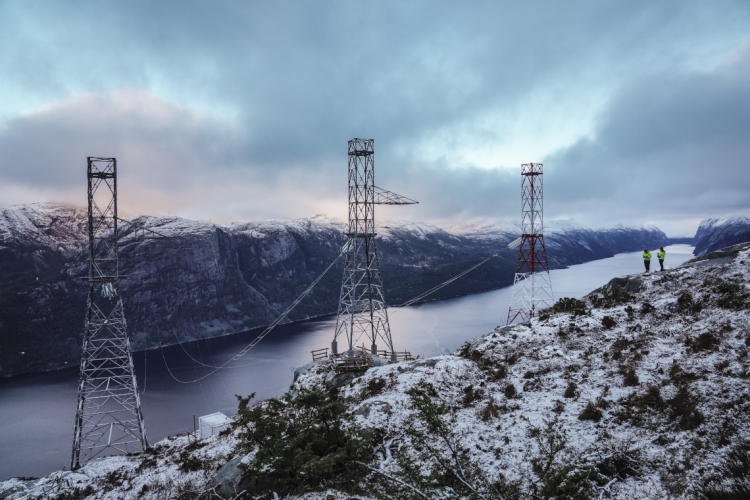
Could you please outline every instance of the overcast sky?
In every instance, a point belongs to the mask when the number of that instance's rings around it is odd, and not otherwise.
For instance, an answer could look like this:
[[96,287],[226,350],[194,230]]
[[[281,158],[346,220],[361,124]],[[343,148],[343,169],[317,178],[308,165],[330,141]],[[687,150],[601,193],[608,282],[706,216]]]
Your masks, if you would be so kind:
[[132,214],[173,214],[218,222],[311,216],[317,213],[346,216],[346,141],[355,137],[375,138],[376,185],[419,200],[419,206],[378,208],[378,217],[445,222],[472,219],[520,219],[520,163],[545,163],[545,219],[570,219],[593,226],[654,223],[673,236],[692,235],[700,218],[750,213],[750,3],[746,1],[538,1],[512,2],[214,1],[130,1],[1,1],[0,15],[0,206],[41,201],[85,202],[86,156],[118,157],[120,208]]

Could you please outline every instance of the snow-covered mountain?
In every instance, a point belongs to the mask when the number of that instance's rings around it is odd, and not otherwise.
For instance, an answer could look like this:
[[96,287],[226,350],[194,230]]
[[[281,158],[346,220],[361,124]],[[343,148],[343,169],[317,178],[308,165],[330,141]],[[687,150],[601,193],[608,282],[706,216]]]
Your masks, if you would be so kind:
[[750,241],[750,217],[744,216],[735,216],[730,218],[720,219],[712,218],[701,221],[695,236],[695,246],[694,255],[700,256],[727,246],[746,242]]
[[[120,258],[121,272],[129,277],[122,282],[125,310],[134,350],[246,330],[270,323],[290,302],[334,260],[345,241],[346,222],[322,216],[302,219],[236,223],[225,226],[175,217],[140,216],[121,226]],[[0,375],[55,368],[78,361],[87,286],[78,278],[87,274],[85,209],[59,204],[32,204],[0,210],[0,360]],[[444,229],[425,223],[396,221],[379,223],[377,243],[387,300],[392,304],[400,304],[496,253],[500,255],[430,298],[435,299],[474,293],[511,284],[517,253],[505,247],[520,234],[517,227],[475,222]],[[666,235],[656,228],[593,230],[570,223],[548,224],[546,239],[551,268],[557,268],[667,243]],[[314,290],[290,315],[292,321],[336,312],[343,264],[340,260]],[[155,230],[166,239],[142,239],[143,228]]]
[[142,455],[109,457],[92,461],[77,472],[61,471],[40,479],[19,478],[0,482],[0,499],[53,498],[142,499],[181,498],[254,498],[319,499],[329,487],[336,498],[465,499],[742,499],[750,494],[750,390],[748,386],[750,333],[750,243],[703,256],[666,272],[617,278],[579,301],[571,299],[527,323],[500,328],[469,341],[454,354],[376,366],[365,372],[336,373],[327,359],[298,368],[289,394],[251,406],[248,398],[241,400],[232,432],[202,440],[184,436],[167,438]]

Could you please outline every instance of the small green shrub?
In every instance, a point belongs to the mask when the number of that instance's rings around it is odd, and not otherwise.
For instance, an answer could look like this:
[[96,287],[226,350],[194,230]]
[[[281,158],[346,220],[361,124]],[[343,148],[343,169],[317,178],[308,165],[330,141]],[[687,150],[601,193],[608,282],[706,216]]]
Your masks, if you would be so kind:
[[639,383],[639,379],[636,373],[635,367],[631,365],[628,366],[623,369],[624,384],[626,387],[633,386],[637,386]]
[[697,407],[697,399],[691,395],[687,385],[681,385],[675,397],[669,400],[668,404],[671,410],[671,415],[672,419],[679,420],[679,427],[683,430],[692,430],[696,428],[704,421],[704,417]]
[[740,310],[748,308],[750,304],[750,293],[743,284],[735,280],[730,279],[726,280],[721,279],[717,279],[714,284],[713,291],[718,294],[717,305],[722,308],[732,310]]
[[602,319],[602,324],[603,328],[608,329],[614,328],[613,327],[617,324],[613,317],[609,316],[604,316]]
[[596,406],[594,402],[589,401],[580,414],[579,413],[578,419],[583,421],[590,420],[595,422],[599,422],[603,415],[602,411]]
[[140,464],[138,465],[137,470],[140,473],[144,472],[147,469],[156,467],[158,464],[156,456],[151,455],[149,456],[145,456],[142,460]]
[[678,309],[684,313],[692,314],[696,314],[703,309],[703,305],[699,302],[694,301],[693,297],[689,291],[683,291],[678,297],[677,303]]
[[730,360],[723,360],[714,364],[715,368],[717,372],[721,372],[727,368],[728,368],[730,364]]
[[489,378],[494,381],[498,381],[504,379],[507,375],[507,365],[503,364],[498,365],[486,368],[487,373]]
[[513,399],[518,397],[518,393],[516,387],[511,383],[510,383],[505,386],[504,393],[505,397],[509,399]]
[[386,386],[386,381],[381,378],[373,378],[368,381],[366,391],[367,397],[374,397],[382,393]]
[[545,425],[544,428],[531,426],[528,431],[529,437],[534,438],[537,444],[539,452],[538,456],[531,459],[532,469],[539,477],[543,482],[553,471],[557,456],[567,447],[567,435],[565,431],[560,429],[557,418],[550,421],[544,421]]
[[719,343],[719,339],[713,334],[708,332],[704,332],[696,338],[689,341],[689,347],[694,351],[712,350],[716,348]]
[[483,357],[478,360],[478,367],[486,372],[489,379],[493,381],[499,381],[506,377],[508,368],[504,363],[498,363],[493,359],[489,357]]
[[614,341],[611,349],[612,351],[612,359],[616,360],[621,359],[623,350],[628,346],[628,342],[626,338],[621,337]]
[[487,421],[493,418],[497,418],[500,414],[500,408],[495,404],[494,398],[490,397],[490,398],[486,406],[481,411],[479,415],[483,421]]
[[464,407],[470,406],[473,402],[478,400],[482,398],[484,394],[482,390],[478,388],[474,388],[472,385],[468,385],[463,389],[463,393],[462,402]]
[[566,297],[558,300],[552,307],[552,311],[556,313],[571,313],[575,316],[580,316],[588,314],[585,301],[573,298]]
[[639,475],[641,471],[641,451],[638,449],[632,449],[627,443],[624,447],[622,445],[614,447],[611,455],[605,458],[595,466],[598,471],[609,478],[618,478],[621,480],[633,476]]
[[678,363],[674,362],[671,366],[669,371],[669,375],[671,380],[673,384],[678,386],[689,382],[696,379],[696,375],[690,372],[685,372],[682,368]]
[[572,398],[576,397],[576,393],[577,385],[573,381],[569,382],[567,387],[564,393],[564,397],[567,398]]
[[628,318],[628,321],[632,321],[634,318],[635,312],[634,308],[630,305],[629,305],[624,308]]
[[109,487],[113,488],[121,486],[125,480],[123,472],[119,470],[113,470],[104,475],[103,479],[103,483]]
[[661,396],[660,386],[654,384],[647,384],[643,393],[635,398],[635,401],[637,405],[643,408],[648,407],[660,411],[664,408],[664,402]]
[[648,302],[644,302],[641,307],[640,311],[642,315],[646,315],[651,313],[655,311],[656,309],[652,304]]
[[643,391],[630,394],[626,400],[622,403],[622,410],[617,415],[620,420],[628,421],[637,426],[642,426],[647,420],[648,414],[660,414],[665,409],[666,405],[661,396],[659,386],[652,384],[647,384]]
[[86,487],[82,488],[77,487],[71,490],[66,491],[57,495],[53,497],[44,497],[53,500],[83,500],[88,498],[96,493],[96,491],[93,486],[89,484]]
[[179,455],[179,469],[184,472],[193,472],[202,470],[207,467],[204,461],[194,456],[187,450],[182,450]]
[[608,483],[610,479],[602,475],[594,466],[574,463],[565,465],[553,471],[545,479],[541,493],[546,498],[553,498],[563,500],[582,500],[594,498],[597,491],[596,486],[602,486]]

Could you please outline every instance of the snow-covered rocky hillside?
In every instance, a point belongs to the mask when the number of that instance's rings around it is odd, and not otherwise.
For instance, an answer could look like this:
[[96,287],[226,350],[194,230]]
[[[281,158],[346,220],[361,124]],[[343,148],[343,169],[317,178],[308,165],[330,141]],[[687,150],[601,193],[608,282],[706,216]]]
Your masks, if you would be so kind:
[[695,236],[695,247],[694,254],[698,256],[704,255],[710,252],[729,246],[750,241],[750,217],[744,216],[736,216],[723,219],[708,219],[701,221]]
[[[334,260],[345,242],[346,223],[323,216],[302,219],[237,223],[226,226],[174,217],[141,216],[121,225],[120,264],[122,273],[129,277],[121,282],[126,316],[134,350],[231,333],[269,324]],[[0,216],[0,376],[61,367],[79,361],[86,286],[79,278],[87,273],[85,210],[61,204],[32,204],[1,210]],[[378,226],[378,248],[387,300],[392,304],[401,304],[494,254],[499,256],[431,297],[435,299],[463,295],[505,286],[512,282],[517,253],[505,247],[518,236],[519,228],[474,223],[446,230],[430,224],[387,220]],[[559,268],[667,242],[665,234],[656,228],[593,230],[567,223],[548,226],[547,243],[551,267]],[[299,320],[336,312],[343,264],[341,259],[288,319]],[[156,230],[164,239],[143,239],[144,229]]]
[[360,374],[336,375],[325,361],[298,368],[289,394],[253,406],[243,397],[232,433],[191,444],[187,437],[167,439],[142,456],[106,458],[92,462],[76,472],[61,472],[39,480],[15,479],[0,483],[0,499],[19,500],[46,493],[46,498],[149,499],[176,498],[258,498],[317,499],[330,487],[339,498],[462,499],[611,499],[671,498],[678,499],[737,499],[750,497],[750,265],[750,243],[704,256],[670,271],[618,278],[580,300],[564,299],[532,322],[501,328],[468,342],[455,354],[379,366]]

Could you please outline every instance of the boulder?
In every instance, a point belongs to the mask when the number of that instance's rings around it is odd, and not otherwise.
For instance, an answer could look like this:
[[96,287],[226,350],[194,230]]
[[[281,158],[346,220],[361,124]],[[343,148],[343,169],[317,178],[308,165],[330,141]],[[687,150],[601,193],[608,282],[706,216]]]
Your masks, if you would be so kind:
[[342,387],[348,384],[353,380],[363,375],[366,371],[351,371],[339,373],[332,371],[326,376],[325,382],[328,387],[333,389]]
[[620,277],[614,278],[607,283],[606,288],[611,288],[615,286],[618,286],[627,292],[632,293],[636,293],[640,291],[642,287],[643,283],[640,277],[636,276],[632,276],[628,277]]
[[204,500],[233,498],[239,494],[242,490],[240,488],[243,477],[243,472],[240,468],[241,464],[246,457],[241,455],[232,459],[219,469],[208,485],[208,491],[207,496],[203,496]]

